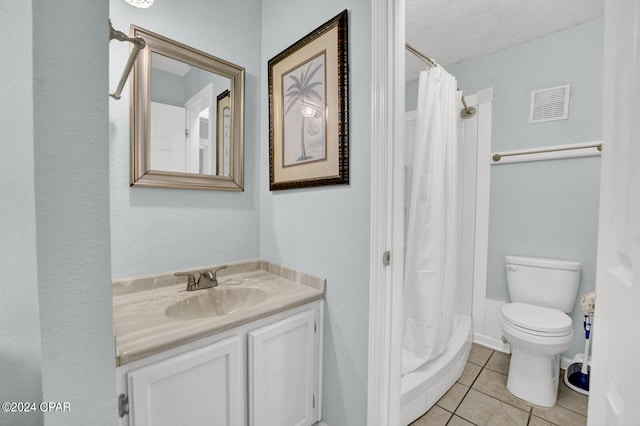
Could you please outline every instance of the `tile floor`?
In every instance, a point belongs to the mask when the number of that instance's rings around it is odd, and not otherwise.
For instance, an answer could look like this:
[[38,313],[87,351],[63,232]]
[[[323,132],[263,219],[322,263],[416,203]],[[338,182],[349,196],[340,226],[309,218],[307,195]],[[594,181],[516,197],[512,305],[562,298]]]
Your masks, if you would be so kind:
[[530,404],[512,395],[506,388],[510,355],[505,354],[479,345],[474,344],[462,376],[453,386],[425,415],[413,422],[410,426],[462,426],[466,425],[489,426],[547,426],[551,425],[566,426],[587,425],[588,397],[568,388],[560,377],[558,401],[554,407],[546,408]]

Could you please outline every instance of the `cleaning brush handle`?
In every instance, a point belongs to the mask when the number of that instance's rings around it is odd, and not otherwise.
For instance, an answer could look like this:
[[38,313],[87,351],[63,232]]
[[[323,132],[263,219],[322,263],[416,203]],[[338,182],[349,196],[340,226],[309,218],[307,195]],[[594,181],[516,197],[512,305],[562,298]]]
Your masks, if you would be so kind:
[[581,373],[585,375],[589,374],[588,373],[589,345],[590,341],[588,335],[585,340],[584,357],[581,368]]
[[585,335],[586,339],[589,339],[590,337],[590,333],[591,327],[592,325],[590,321],[590,317],[588,315],[584,315],[583,326],[585,331]]

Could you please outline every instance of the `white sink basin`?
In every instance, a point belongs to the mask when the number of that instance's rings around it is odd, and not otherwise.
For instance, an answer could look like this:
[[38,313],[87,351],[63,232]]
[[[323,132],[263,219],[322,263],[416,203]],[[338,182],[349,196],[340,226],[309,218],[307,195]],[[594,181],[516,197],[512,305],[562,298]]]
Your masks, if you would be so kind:
[[267,299],[268,294],[260,289],[254,288],[243,287],[241,288],[215,288],[207,290],[188,298],[175,303],[171,305],[165,310],[165,314],[169,317],[181,320],[190,320],[230,314],[236,312],[246,310],[258,304]]

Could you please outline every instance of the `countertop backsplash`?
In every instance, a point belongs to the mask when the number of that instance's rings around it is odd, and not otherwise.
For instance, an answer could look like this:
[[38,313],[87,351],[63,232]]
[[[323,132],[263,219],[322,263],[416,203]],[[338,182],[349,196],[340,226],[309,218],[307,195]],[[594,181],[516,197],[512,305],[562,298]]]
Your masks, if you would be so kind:
[[227,276],[262,270],[319,290],[324,292],[326,279],[317,277],[311,275],[262,260],[248,260],[234,263],[227,263],[173,271],[114,280],[112,284],[113,297],[131,293],[156,289],[162,287],[183,283],[186,285],[186,278],[175,276],[175,272],[188,272],[197,275],[201,271],[214,269],[227,264],[228,268],[217,271],[217,277],[221,281]]

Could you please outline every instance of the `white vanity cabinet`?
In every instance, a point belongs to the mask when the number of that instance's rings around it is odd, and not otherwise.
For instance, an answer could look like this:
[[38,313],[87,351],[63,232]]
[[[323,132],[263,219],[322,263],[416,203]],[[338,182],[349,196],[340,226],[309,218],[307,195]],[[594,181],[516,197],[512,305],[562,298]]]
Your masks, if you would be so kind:
[[249,332],[249,426],[266,426],[281,425],[302,426],[314,424],[319,419],[316,400],[319,396],[319,378],[317,367],[319,350],[318,346],[316,316],[314,310],[307,310],[274,323]]
[[180,425],[239,425],[244,423],[244,410],[242,394],[244,390],[243,381],[243,365],[242,346],[240,336],[233,336],[219,342],[138,368],[127,374],[130,402],[130,424],[135,425],[173,426]]
[[310,426],[320,420],[322,330],[323,300],[313,302],[249,323],[191,343],[117,368],[117,384],[122,415],[119,426],[222,426]]

